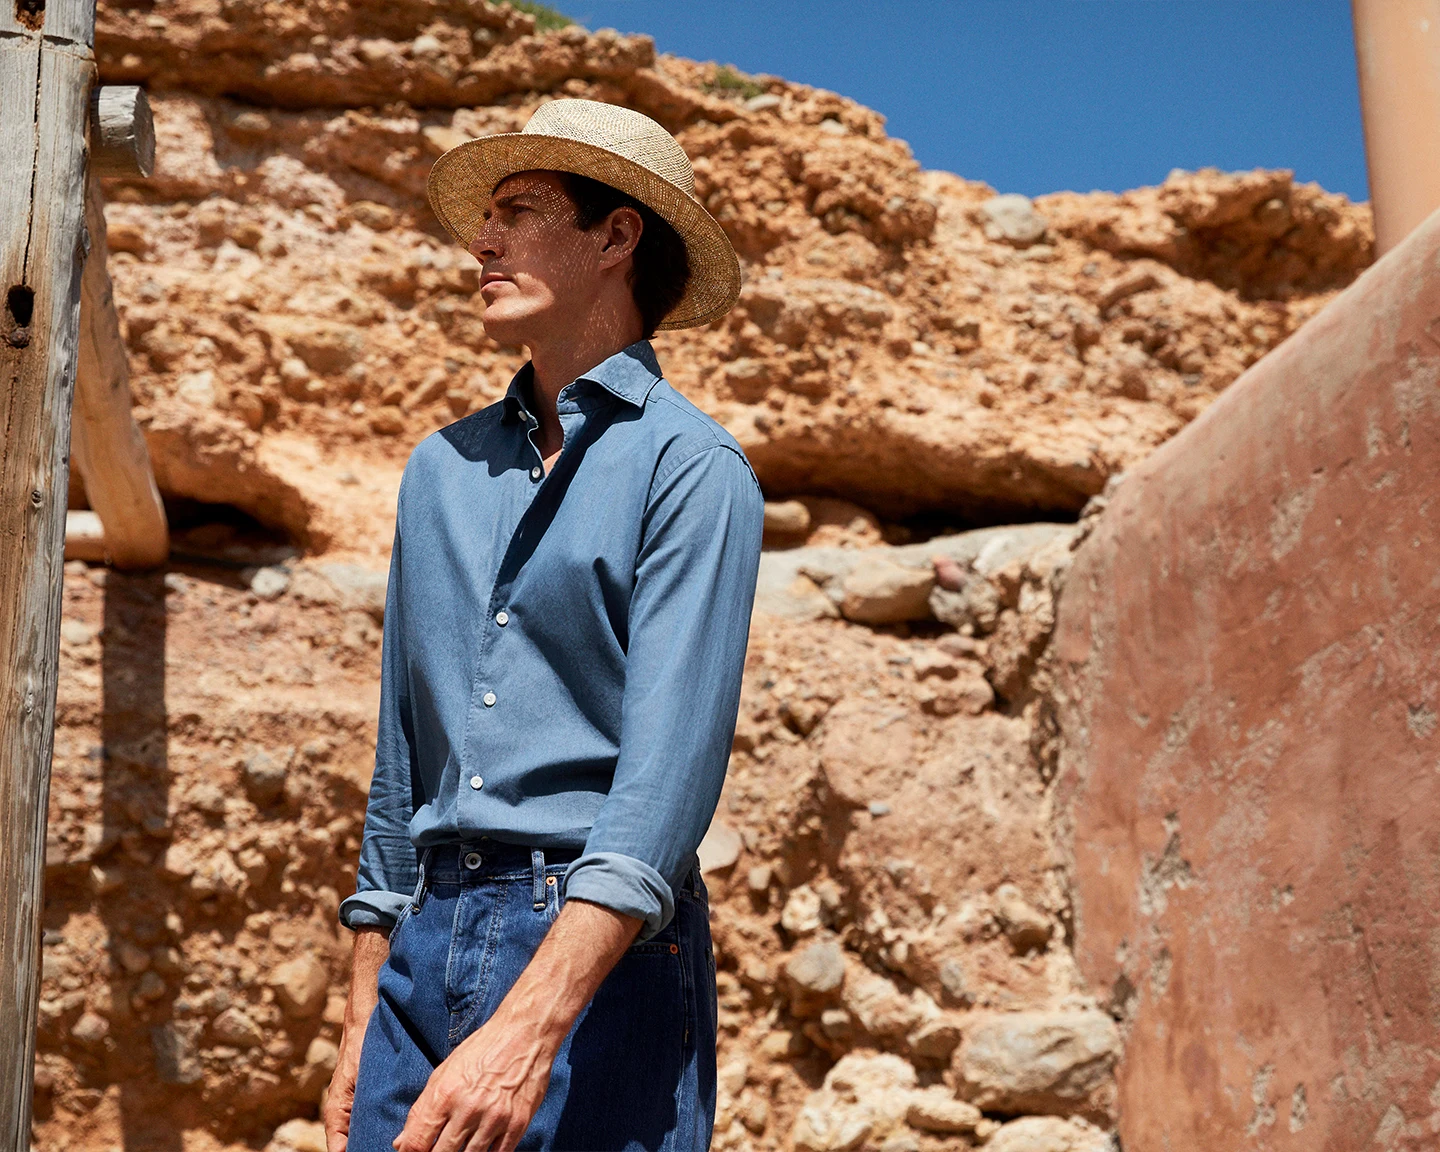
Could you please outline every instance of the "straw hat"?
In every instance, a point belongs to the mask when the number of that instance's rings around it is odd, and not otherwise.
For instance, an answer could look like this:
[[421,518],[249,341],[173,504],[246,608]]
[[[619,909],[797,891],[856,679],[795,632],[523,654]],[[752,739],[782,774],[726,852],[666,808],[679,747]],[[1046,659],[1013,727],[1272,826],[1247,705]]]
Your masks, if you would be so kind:
[[520,133],[497,134],[470,140],[448,150],[435,163],[428,178],[427,195],[436,215],[453,237],[467,248],[481,226],[492,190],[507,176],[527,170],[557,170],[587,176],[625,192],[653,210],[675,228],[688,250],[691,274],[684,296],[658,328],[675,329],[707,324],[728,312],[738,298],[741,281],[738,259],[724,231],[694,196],[693,168],[681,146],[662,126],[640,113],[625,108],[583,99],[556,99],[540,106]]

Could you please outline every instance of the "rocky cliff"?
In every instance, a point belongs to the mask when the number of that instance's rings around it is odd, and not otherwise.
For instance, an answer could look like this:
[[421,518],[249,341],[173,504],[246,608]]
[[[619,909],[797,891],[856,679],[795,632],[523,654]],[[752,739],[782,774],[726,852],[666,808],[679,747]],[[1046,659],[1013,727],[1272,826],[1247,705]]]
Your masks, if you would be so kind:
[[372,747],[385,565],[400,467],[419,438],[500,395],[523,354],[485,338],[473,259],[447,243],[423,201],[423,179],[434,156],[465,136],[519,127],[543,99],[570,94],[627,103],[672,129],[695,161],[698,191],[743,255],[742,304],[722,322],[656,340],[669,378],[740,437],[766,489],[768,543],[728,786],[705,850],[721,988],[721,1097],[717,1148],[1099,1150],[1113,1121],[1116,1027],[1078,977],[1048,823],[1054,752],[1046,646],[1073,544],[1103,507],[1106,483],[1190,421],[1243,370],[1307,320],[1370,259],[1369,211],[1277,172],[1175,174],[1157,189],[1024,200],[918,165],[875,112],[829,92],[659,55],[646,37],[537,26],[533,15],[482,2],[246,4],[225,0],[105,4],[97,43],[104,80],[148,85],[160,140],[156,177],[108,186],[112,265],[141,418],[176,528],[174,563],[146,576],[68,565],[47,887],[36,1136],[43,1147],[314,1149],[316,1108],[333,1059],[349,949],[334,908],[351,886]]

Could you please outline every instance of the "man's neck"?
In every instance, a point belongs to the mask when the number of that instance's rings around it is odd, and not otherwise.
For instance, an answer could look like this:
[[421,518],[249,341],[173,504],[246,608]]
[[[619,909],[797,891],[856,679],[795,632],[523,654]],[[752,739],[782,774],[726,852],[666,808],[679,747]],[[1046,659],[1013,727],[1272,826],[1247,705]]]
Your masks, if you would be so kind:
[[559,451],[563,437],[556,410],[558,395],[564,387],[608,358],[642,338],[643,328],[639,317],[631,308],[627,314],[590,317],[576,325],[575,329],[556,338],[532,342],[528,346],[531,355],[534,414],[541,424],[541,454],[548,458]]

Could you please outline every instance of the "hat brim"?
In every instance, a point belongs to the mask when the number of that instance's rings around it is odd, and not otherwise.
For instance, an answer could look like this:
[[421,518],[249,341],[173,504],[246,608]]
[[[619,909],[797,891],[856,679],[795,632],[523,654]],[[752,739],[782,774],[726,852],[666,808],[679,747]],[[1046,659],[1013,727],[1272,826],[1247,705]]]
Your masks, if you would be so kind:
[[509,175],[529,170],[557,170],[590,177],[629,194],[664,218],[682,238],[689,256],[690,276],[684,296],[657,327],[668,330],[704,325],[725,315],[738,299],[741,286],[740,266],[734,248],[718,223],[693,197],[642,165],[599,146],[553,135],[521,132],[491,135],[467,141],[446,151],[433,165],[427,181],[427,198],[443,226],[462,245],[468,247],[481,225],[494,187]]

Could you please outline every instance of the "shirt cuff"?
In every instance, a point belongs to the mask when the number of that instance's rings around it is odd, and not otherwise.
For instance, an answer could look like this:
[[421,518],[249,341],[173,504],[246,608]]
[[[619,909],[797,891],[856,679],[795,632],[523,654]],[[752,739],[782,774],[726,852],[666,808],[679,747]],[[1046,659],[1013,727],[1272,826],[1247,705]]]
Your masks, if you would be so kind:
[[569,865],[565,875],[565,897],[589,901],[644,921],[636,940],[648,940],[666,926],[674,916],[674,900],[671,887],[653,867],[636,858],[615,852],[586,853]]
[[342,925],[352,930],[364,927],[376,927],[384,929],[387,933],[392,929],[405,905],[410,902],[411,896],[380,890],[368,890],[351,895],[341,903],[338,912],[338,917]]

